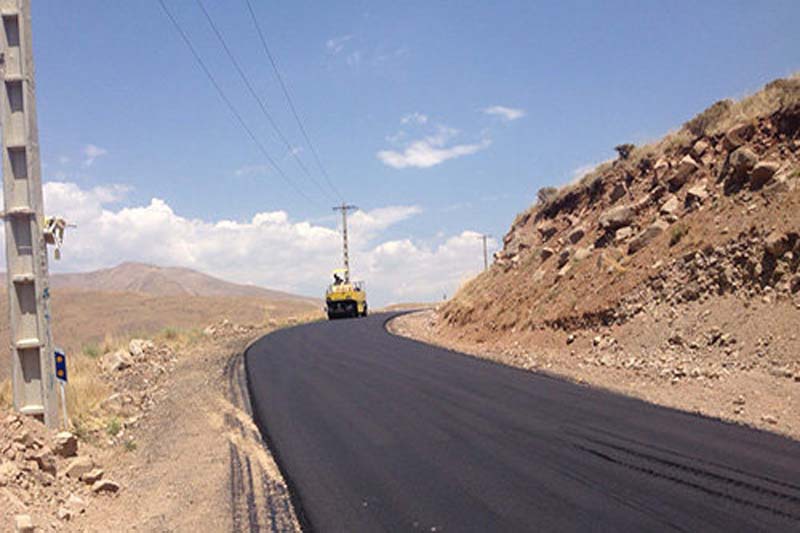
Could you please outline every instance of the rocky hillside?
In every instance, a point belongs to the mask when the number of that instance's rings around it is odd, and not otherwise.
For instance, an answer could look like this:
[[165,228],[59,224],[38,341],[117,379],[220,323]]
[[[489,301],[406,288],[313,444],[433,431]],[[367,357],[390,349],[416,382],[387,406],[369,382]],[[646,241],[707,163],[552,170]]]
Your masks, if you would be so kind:
[[559,189],[544,188],[533,206],[516,217],[492,268],[462,287],[429,324],[439,338],[491,347],[513,362],[517,354],[541,354],[552,348],[567,354],[562,366],[567,370],[585,366],[614,368],[633,378],[673,384],[694,380],[717,382],[738,371],[758,371],[775,379],[800,382],[800,271],[800,75],[771,82],[763,90],[739,102],[719,101],[655,144],[638,147],[627,144],[616,147],[619,157],[596,168],[577,183]]

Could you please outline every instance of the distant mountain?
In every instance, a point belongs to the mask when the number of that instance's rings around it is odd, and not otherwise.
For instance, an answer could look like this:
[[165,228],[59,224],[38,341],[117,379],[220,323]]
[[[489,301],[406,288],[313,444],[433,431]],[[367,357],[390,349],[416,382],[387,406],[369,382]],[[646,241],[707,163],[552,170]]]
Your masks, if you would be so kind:
[[188,268],[172,267],[162,267],[143,263],[125,262],[116,267],[83,273],[59,274],[51,275],[51,286],[55,289],[72,289],[86,291],[119,292],[134,292],[160,296],[184,295],[191,296],[212,296],[257,298],[273,300],[298,300],[317,303],[315,299],[251,285],[231,283]]

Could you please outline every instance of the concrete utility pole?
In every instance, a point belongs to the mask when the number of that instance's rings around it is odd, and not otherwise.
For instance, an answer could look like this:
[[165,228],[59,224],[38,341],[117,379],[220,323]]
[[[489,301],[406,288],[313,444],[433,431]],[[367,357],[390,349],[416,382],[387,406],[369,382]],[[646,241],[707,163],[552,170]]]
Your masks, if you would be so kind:
[[0,15],[2,19],[0,68],[3,96],[0,114],[2,129],[4,208],[11,348],[13,360],[13,401],[17,412],[38,417],[49,427],[58,427],[58,400],[54,367],[54,355],[50,330],[48,266],[48,257],[43,229],[44,219],[38,133],[35,98],[34,65],[32,51],[30,0],[0,0]]
[[354,210],[359,209],[355,206],[344,203],[340,206],[333,207],[333,210],[337,211],[341,211],[342,215],[343,248],[343,254],[345,274],[345,282],[349,283],[350,279],[349,254],[348,241],[347,218],[347,212],[350,210]]
[[487,234],[483,234],[478,237],[483,240],[483,248],[484,266],[484,270],[488,270],[489,266],[488,255],[488,247],[487,242],[491,235]]

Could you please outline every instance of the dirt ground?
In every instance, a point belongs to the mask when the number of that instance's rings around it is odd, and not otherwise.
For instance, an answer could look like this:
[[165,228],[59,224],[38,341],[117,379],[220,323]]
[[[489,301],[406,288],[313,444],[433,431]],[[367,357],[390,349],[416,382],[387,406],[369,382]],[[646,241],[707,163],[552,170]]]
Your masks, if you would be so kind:
[[97,463],[102,464],[107,477],[120,485],[119,493],[86,496],[86,511],[66,520],[58,520],[54,507],[49,515],[19,501],[0,512],[0,531],[11,530],[15,514],[30,513],[38,531],[110,532],[135,531],[187,531],[200,532],[239,531],[300,531],[283,478],[251,420],[244,378],[242,354],[248,342],[265,332],[252,332],[210,339],[177,354],[177,362],[153,400],[154,408],[116,439],[136,442],[135,450],[118,445],[91,447]]
[[[786,304],[783,324],[760,324],[758,308],[741,311],[746,315],[735,332],[742,339],[755,339],[759,329],[772,331],[748,346],[740,339],[735,348],[707,345],[698,329],[715,329],[713,325],[704,323],[703,317],[714,316],[699,303],[681,317],[668,322],[644,315],[625,325],[596,332],[585,331],[571,337],[564,331],[543,329],[512,335],[502,335],[482,341],[466,334],[460,337],[441,325],[434,309],[400,316],[389,323],[389,329],[394,333],[519,368],[555,375],[578,383],[602,388],[639,398],[649,402],[755,427],[800,439],[800,374],[793,373],[786,364],[786,358],[797,361],[798,346],[797,309],[790,303]],[[770,345],[782,346],[774,366],[770,366]],[[712,305],[738,308],[735,302],[716,302]],[[682,331],[684,336],[679,345],[676,336],[668,331]]]

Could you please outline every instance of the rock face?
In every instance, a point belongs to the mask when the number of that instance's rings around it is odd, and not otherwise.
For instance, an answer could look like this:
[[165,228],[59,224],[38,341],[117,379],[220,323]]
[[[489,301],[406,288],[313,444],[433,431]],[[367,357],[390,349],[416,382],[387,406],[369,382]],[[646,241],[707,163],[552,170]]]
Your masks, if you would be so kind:
[[643,248],[648,244],[656,237],[666,230],[670,225],[666,222],[661,220],[657,220],[640,233],[629,243],[628,250],[628,254],[633,254]]
[[600,217],[599,221],[601,228],[611,231],[630,225],[633,221],[635,213],[632,207],[628,206],[620,206],[611,209],[603,213]]

